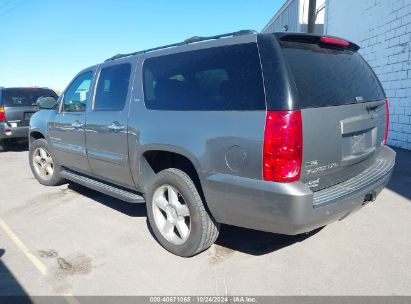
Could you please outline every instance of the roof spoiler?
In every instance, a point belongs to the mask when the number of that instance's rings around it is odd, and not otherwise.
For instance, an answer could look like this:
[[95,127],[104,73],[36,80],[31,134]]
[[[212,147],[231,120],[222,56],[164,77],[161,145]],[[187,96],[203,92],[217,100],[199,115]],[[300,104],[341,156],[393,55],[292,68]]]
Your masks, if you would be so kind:
[[330,36],[322,35],[324,36],[301,33],[275,33],[275,36],[281,41],[299,42],[304,43],[318,44],[325,47],[339,48],[351,50],[356,52],[361,48],[356,44],[347,40],[338,37]]

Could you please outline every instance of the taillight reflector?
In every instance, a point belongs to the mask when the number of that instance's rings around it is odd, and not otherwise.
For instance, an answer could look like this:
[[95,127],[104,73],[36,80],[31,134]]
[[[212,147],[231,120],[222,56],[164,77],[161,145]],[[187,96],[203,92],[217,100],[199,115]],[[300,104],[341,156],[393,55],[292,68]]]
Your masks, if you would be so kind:
[[388,136],[389,124],[389,104],[387,99],[385,100],[386,112],[386,125],[384,139],[384,144],[386,144]]
[[291,182],[300,180],[303,143],[302,140],[302,122],[300,109],[292,111],[268,111],[266,115],[266,119],[263,150],[263,178],[268,181],[283,182]]
[[5,120],[5,112],[4,107],[0,106],[0,122],[4,122]]
[[349,42],[348,41],[336,38],[326,37],[321,37],[320,40],[322,43],[331,45],[342,46],[349,46]]

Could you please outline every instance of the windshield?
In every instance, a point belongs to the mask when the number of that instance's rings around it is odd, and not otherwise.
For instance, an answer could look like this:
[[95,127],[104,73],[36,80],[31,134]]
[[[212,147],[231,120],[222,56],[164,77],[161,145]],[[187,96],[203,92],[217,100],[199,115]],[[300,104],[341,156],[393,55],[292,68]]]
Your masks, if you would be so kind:
[[374,101],[384,99],[384,93],[376,76],[372,70],[361,56],[356,52],[349,50],[340,50],[324,48],[316,44],[312,44],[296,42],[281,42],[284,54],[291,69],[301,104],[299,105],[301,108],[340,105],[361,102]]
[[52,97],[57,98],[57,94],[53,91],[49,89],[35,88],[15,88],[11,89],[3,89],[3,105],[7,107],[20,107],[31,106],[36,103],[37,99],[40,97]]

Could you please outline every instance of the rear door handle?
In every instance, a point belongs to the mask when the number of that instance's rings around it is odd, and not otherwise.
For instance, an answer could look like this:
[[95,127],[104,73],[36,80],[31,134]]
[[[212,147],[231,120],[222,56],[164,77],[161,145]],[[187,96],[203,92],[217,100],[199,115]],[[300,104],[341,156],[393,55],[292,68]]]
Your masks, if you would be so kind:
[[77,120],[75,121],[70,125],[74,128],[77,129],[79,129],[81,128],[85,125],[81,123],[79,123],[81,122]]
[[117,122],[113,122],[112,124],[108,126],[108,130],[109,129],[115,133],[117,133],[125,129],[125,126],[120,124]]

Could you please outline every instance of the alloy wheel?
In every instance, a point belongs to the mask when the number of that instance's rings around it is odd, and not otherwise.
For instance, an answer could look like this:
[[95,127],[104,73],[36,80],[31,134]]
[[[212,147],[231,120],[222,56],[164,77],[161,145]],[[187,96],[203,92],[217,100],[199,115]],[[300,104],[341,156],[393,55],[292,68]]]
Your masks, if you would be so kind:
[[189,208],[180,192],[174,187],[170,185],[162,185],[154,191],[152,209],[153,207],[154,220],[157,227],[165,239],[175,245],[181,245],[188,239],[191,229],[191,220]]
[[48,180],[52,178],[54,170],[54,166],[53,161],[49,152],[43,148],[39,147],[41,148],[36,148],[33,153],[33,165],[36,172],[39,177],[44,180]]

